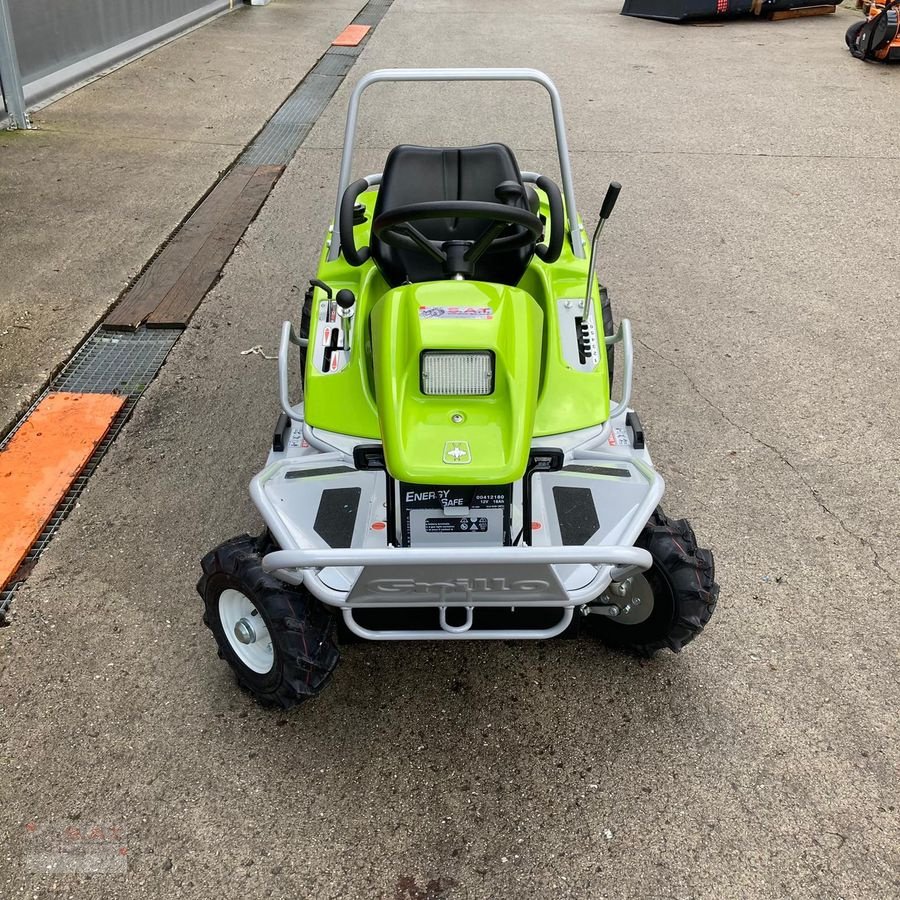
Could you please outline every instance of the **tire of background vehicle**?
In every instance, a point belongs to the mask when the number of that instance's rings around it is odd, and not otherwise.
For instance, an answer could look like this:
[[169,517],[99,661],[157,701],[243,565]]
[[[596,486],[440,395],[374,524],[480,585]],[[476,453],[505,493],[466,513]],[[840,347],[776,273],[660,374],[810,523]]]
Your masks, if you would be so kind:
[[[327,683],[339,660],[339,652],[334,641],[334,616],[305,589],[289,587],[264,571],[261,564],[264,539],[242,535],[224,543],[206,555],[201,562],[203,574],[196,586],[204,602],[204,623],[210,628],[218,644],[219,656],[227,661],[234,671],[239,685],[250,693],[260,704],[288,709],[318,694]],[[241,658],[234,642],[227,636],[222,618],[228,606],[239,595],[249,602],[262,619],[271,641],[272,666],[266,671],[256,671]]]
[[856,48],[856,40],[860,32],[866,23],[866,18],[852,24],[847,30],[845,34],[845,41],[848,48],[852,50]]
[[585,617],[585,628],[609,646],[632,651],[641,656],[650,656],[665,648],[678,652],[701,632],[714,612],[720,590],[715,580],[714,560],[711,551],[698,547],[693,530],[685,519],[670,520],[657,508],[635,545],[648,550],[653,558],[653,566],[642,575],[652,592],[652,606],[648,617],[634,625],[603,615],[591,614]]
[[[601,285],[600,290],[601,307],[602,311],[603,333],[607,338],[615,334],[615,329],[611,304],[607,289]],[[611,386],[615,367],[614,362],[614,347],[610,346],[606,347],[608,371],[608,379]]]

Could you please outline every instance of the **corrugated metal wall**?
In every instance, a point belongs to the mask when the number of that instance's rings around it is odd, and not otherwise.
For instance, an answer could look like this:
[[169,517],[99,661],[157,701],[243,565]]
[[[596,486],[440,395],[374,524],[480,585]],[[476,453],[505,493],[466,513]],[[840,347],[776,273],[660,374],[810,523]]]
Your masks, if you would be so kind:
[[230,0],[82,0],[8,0],[19,63],[27,101],[34,103],[82,79],[177,33],[230,6]]

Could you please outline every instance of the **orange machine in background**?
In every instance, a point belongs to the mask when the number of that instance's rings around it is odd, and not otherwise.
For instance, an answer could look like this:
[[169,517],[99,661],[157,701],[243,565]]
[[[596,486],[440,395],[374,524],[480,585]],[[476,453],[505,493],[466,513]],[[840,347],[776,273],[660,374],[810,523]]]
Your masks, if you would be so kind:
[[865,60],[890,61],[900,61],[900,9],[897,4],[897,0],[869,0],[863,3],[863,9],[867,18],[855,23],[847,30],[845,38],[848,47],[853,56]]

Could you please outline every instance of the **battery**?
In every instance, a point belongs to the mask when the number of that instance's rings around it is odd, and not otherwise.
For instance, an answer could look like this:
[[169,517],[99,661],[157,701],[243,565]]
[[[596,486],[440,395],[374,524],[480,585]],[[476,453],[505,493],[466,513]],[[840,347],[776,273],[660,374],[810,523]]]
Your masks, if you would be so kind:
[[501,546],[510,544],[512,485],[469,486],[449,485],[423,485],[400,482],[399,487],[401,538],[403,546]]

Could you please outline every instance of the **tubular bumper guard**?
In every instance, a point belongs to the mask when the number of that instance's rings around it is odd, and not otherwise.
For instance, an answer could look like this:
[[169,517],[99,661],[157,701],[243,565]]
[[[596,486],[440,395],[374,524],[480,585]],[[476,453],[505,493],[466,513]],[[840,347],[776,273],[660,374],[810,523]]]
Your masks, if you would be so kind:
[[[355,635],[370,640],[399,640],[548,639],[563,633],[571,624],[575,608],[597,598],[610,581],[650,567],[653,559],[645,549],[627,546],[561,547],[453,548],[453,551],[419,548],[280,550],[267,554],[262,560],[263,569],[290,583],[302,584],[321,601],[341,608],[346,625]],[[522,605],[560,608],[560,620],[547,629],[508,629],[493,631],[472,628],[475,607]],[[353,608],[394,608],[405,606],[438,608],[441,628],[424,631],[371,630],[360,625],[353,617]],[[578,590],[565,590],[552,566],[589,563],[597,568],[593,580]],[[317,570],[334,566],[361,567],[355,586],[347,593],[330,588],[318,577]],[[463,625],[450,625],[445,612],[450,607],[464,607],[466,619]],[[394,577],[382,580],[376,576],[387,567]],[[379,587],[384,590],[383,599],[371,599]]]
[[[382,549],[304,550],[276,550],[263,557],[262,568],[290,584],[301,584],[320,600],[333,606],[513,606],[525,603],[542,606],[578,606],[596,599],[611,581],[618,581],[632,573],[649,569],[653,562],[649,553],[639,547],[615,546],[585,546],[581,547],[471,547],[435,548],[389,547]],[[441,574],[445,580],[433,582],[438,588],[436,593],[411,594],[398,588],[384,590],[384,600],[372,599],[371,580],[364,577],[369,569],[392,568],[401,573],[400,581],[404,581],[407,573],[416,576]],[[575,590],[565,590],[551,566],[580,564],[595,566],[596,573],[589,583]],[[318,570],[334,566],[348,566],[361,568],[355,585],[348,593],[328,587],[318,576]],[[516,576],[523,571],[529,577],[517,583]],[[449,580],[456,572],[460,577],[451,588]],[[503,583],[491,589],[490,582]]]

